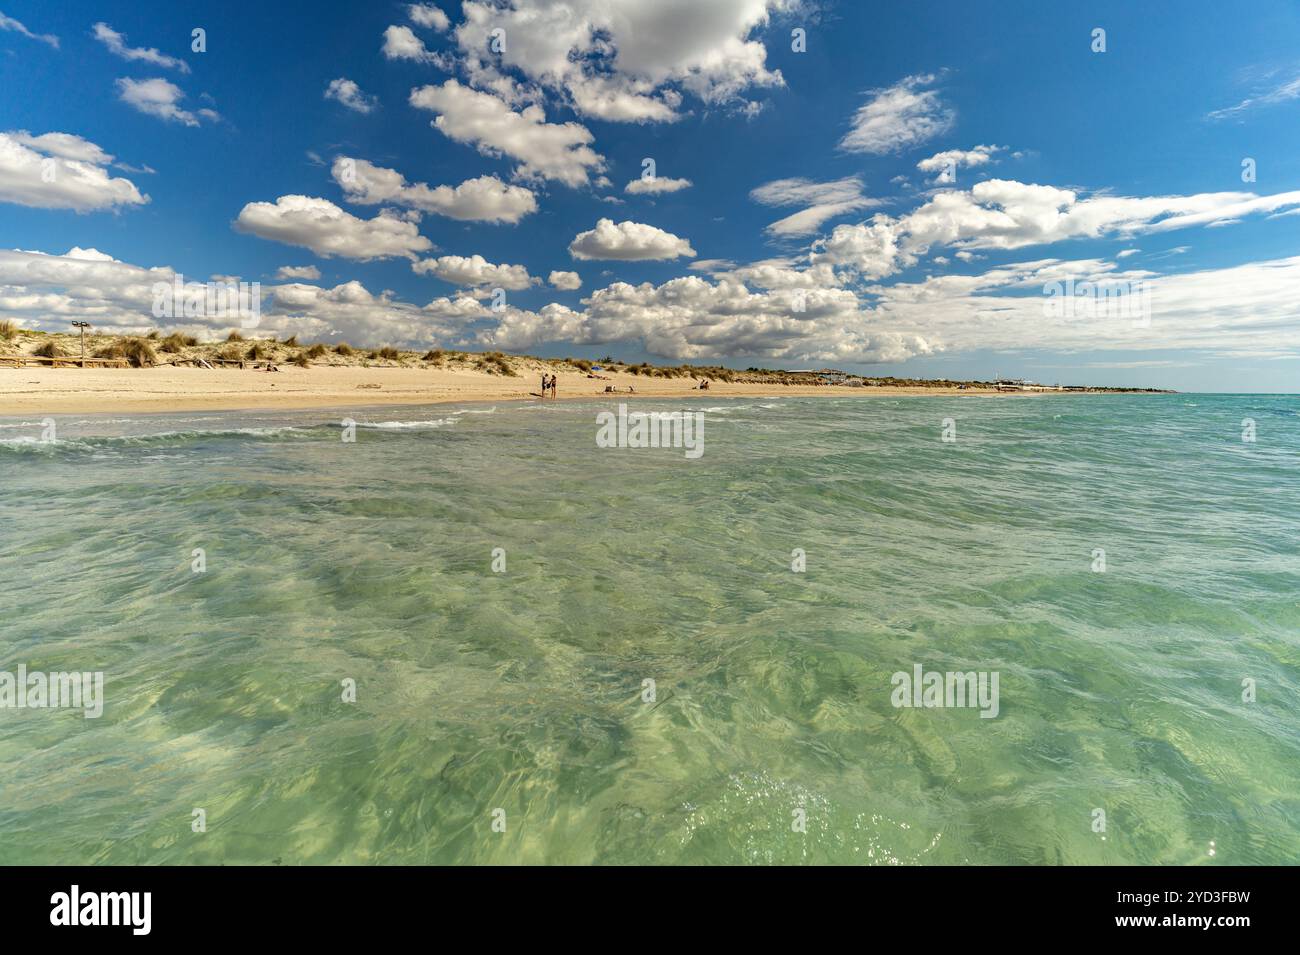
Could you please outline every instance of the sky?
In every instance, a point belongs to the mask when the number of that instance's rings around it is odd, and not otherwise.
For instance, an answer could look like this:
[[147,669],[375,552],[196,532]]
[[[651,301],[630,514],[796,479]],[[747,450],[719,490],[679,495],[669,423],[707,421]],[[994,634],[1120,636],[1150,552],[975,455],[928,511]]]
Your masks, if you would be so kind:
[[229,314],[154,315],[157,282],[259,282],[261,331],[302,340],[775,368],[827,368],[872,374],[1167,387],[1191,391],[1296,391],[1300,370],[1300,4],[1265,0],[1243,7],[1199,0],[1065,4],[920,0],[902,4],[759,0],[504,0],[456,3],[0,3],[0,317],[34,329],[64,330],[76,319],[102,330],[175,329],[220,338],[235,324]]

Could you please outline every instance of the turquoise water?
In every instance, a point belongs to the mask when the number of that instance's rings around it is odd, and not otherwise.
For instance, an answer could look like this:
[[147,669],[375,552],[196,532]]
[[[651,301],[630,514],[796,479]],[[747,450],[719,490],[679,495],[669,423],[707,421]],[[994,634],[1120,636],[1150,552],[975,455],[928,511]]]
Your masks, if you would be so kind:
[[[1235,864],[1295,862],[1300,854],[1300,398],[1168,395],[1023,398],[715,399],[637,407],[704,411],[706,452],[697,461],[666,449],[597,449],[596,403],[361,409],[355,443],[344,443],[339,412],[56,416],[57,443],[40,444],[40,419],[0,418],[0,670],[103,670],[107,703],[99,720],[68,709],[0,709],[0,863],[494,863]],[[927,670],[998,672],[1000,709],[893,707],[891,673]],[[955,418],[957,441],[940,441],[944,417]],[[1241,441],[1244,417],[1256,421],[1257,442]],[[205,809],[207,832],[191,831],[194,809]],[[505,573],[492,572],[493,548],[505,549]],[[356,702],[343,702],[342,680],[356,680]],[[791,571],[793,550],[806,551],[806,572]],[[193,549],[205,550],[206,571],[192,572]],[[1256,681],[1256,702],[1242,701],[1245,678]],[[1106,572],[1092,571],[1095,549],[1106,550]]]

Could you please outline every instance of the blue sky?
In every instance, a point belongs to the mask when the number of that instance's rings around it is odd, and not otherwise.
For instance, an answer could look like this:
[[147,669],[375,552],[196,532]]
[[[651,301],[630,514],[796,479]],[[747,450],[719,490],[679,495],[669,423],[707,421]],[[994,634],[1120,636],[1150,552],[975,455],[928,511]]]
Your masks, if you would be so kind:
[[[878,374],[1030,377],[1038,380],[1167,386],[1190,390],[1296,390],[1300,341],[1300,122],[1300,7],[1271,1],[1235,11],[1211,2],[1049,4],[928,2],[882,5],[758,1],[378,4],[0,3],[0,251],[0,304],[0,317],[57,329],[77,318],[125,329],[152,327],[150,283],[175,272],[194,282],[225,275],[262,283],[266,329],[317,339],[775,367],[836,367]],[[1045,287],[1097,281],[1147,304],[1145,314],[1048,315]],[[214,317],[156,323],[218,336],[232,323]],[[653,158],[656,181],[629,192]],[[193,29],[204,30],[206,51],[192,50]]]

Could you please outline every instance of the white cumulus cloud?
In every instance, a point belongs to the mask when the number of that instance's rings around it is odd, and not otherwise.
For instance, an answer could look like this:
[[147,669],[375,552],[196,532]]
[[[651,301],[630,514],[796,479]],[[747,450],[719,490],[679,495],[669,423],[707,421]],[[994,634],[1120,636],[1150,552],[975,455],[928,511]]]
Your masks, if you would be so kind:
[[349,109],[364,114],[369,114],[377,108],[378,102],[375,97],[363,93],[357,84],[349,79],[340,77],[333,80],[328,84],[323,98],[335,100]]
[[439,86],[424,86],[412,91],[410,101],[413,106],[438,113],[433,126],[454,141],[474,145],[485,155],[505,155],[519,162],[515,175],[527,179],[551,179],[572,187],[587,185],[590,173],[604,169],[604,159],[589,146],[594,137],[584,126],[573,122],[558,124],[546,122],[543,108],[535,104],[517,112],[497,96],[472,89],[452,79]]
[[453,284],[471,287],[498,287],[510,290],[524,290],[537,283],[537,279],[531,277],[523,265],[494,264],[489,262],[480,255],[476,254],[468,257],[451,255],[414,262],[411,268],[418,273],[432,275]]
[[450,20],[444,11],[432,4],[419,3],[407,5],[408,18],[414,23],[420,26],[433,29],[439,32],[445,32],[450,26]]
[[110,175],[106,167],[114,158],[96,144],[73,134],[55,132],[34,136],[23,129],[0,133],[0,201],[36,208],[69,209],[79,212],[90,212],[148,203],[150,199],[127,179]]
[[653,226],[631,221],[616,223],[609,219],[601,218],[594,229],[579,233],[569,245],[569,253],[576,259],[592,259],[634,261],[674,259],[683,256],[692,257],[696,254],[687,240]]
[[409,183],[397,171],[374,165],[365,160],[346,157],[336,157],[331,173],[349,201],[361,204],[392,203],[458,220],[500,223],[515,223],[537,209],[535,194],[527,188],[507,184],[493,176],[483,176],[468,180],[455,187],[444,185],[432,187],[422,183]]
[[179,103],[185,96],[184,92],[174,84],[163,78],[140,80],[120,78],[116,81],[120,99],[140,112],[168,121],[175,121],[191,127],[200,126],[200,118],[214,120],[219,118],[217,113],[209,109],[203,109],[193,112],[180,108]]
[[432,248],[431,240],[419,235],[416,223],[384,209],[373,219],[363,219],[354,216],[325,199],[298,195],[286,195],[278,198],[275,203],[254,202],[244,205],[234,225],[240,231],[267,239],[306,248],[323,257],[337,256],[363,261],[396,257],[414,258],[415,254]]

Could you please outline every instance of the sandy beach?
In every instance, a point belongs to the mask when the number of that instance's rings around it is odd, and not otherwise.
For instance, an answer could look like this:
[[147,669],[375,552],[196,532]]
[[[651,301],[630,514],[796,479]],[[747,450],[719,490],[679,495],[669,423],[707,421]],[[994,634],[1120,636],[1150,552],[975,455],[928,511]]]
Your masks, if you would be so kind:
[[[434,368],[319,366],[305,368],[284,364],[278,372],[231,368],[209,369],[186,367],[122,368],[0,368],[0,414],[201,411],[252,409],[262,410],[343,407],[353,404],[415,404],[466,401],[538,400],[530,392],[540,391],[540,373],[508,377],[464,369]],[[654,378],[614,373],[603,379],[588,378],[584,373],[559,373],[558,400],[605,398],[605,386],[617,387],[620,399],[702,396],[691,378]],[[871,387],[786,385],[714,381],[705,395],[716,398],[756,396],[844,396],[865,397],[891,395],[996,394],[993,390],[877,386]]]

